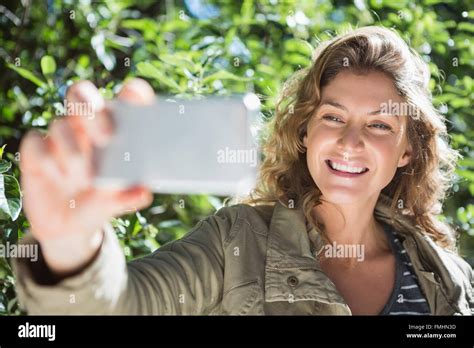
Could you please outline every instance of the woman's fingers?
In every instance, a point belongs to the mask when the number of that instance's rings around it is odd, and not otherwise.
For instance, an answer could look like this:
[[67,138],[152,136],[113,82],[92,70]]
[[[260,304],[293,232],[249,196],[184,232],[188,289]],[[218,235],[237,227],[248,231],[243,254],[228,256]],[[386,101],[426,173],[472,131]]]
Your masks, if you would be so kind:
[[86,154],[82,153],[78,141],[79,137],[71,127],[70,123],[63,120],[57,120],[50,126],[49,133],[47,140],[52,150],[52,154],[56,160],[64,176],[64,180],[71,194],[79,190],[85,189],[90,183],[92,175],[91,170],[91,164]]
[[[78,134],[86,135],[95,145],[102,146],[106,145],[112,134],[113,126],[103,98],[96,87],[89,81],[81,81],[74,84],[68,89],[66,98],[68,109],[67,117],[73,128]],[[81,146],[87,145],[82,138]]]
[[20,169],[22,173],[31,176],[46,177],[58,182],[62,179],[61,171],[50,150],[44,137],[38,131],[31,131],[26,134],[21,143],[20,150],[21,157],[20,158]]
[[[28,133],[22,140],[20,149],[21,157],[20,163],[22,187],[24,194],[25,211],[32,226],[32,230],[36,238],[41,241],[52,240],[61,236],[94,232],[113,216],[118,216],[130,211],[143,209],[152,202],[152,194],[147,188],[138,186],[124,190],[98,190],[91,185],[93,173],[93,163],[96,146],[105,146],[112,134],[112,120],[103,99],[95,86],[87,80],[72,85],[67,94],[67,115],[62,119],[54,121],[50,126],[47,138],[34,131]],[[118,98],[127,102],[143,105],[152,103],[155,98],[152,88],[143,79],[133,79],[124,84]]]
[[27,215],[31,226],[35,228],[43,229],[47,232],[52,228],[51,224],[58,219],[51,219],[50,213],[58,211],[58,207],[53,204],[50,197],[58,194],[55,189],[62,186],[63,180],[63,176],[60,169],[49,150],[45,140],[42,135],[35,131],[31,131],[26,134],[21,143],[20,148],[20,152],[21,188],[23,196],[23,208]]
[[151,86],[144,80],[139,78],[135,78],[126,82],[123,86],[118,95],[118,99],[120,99],[134,104],[141,105],[149,105],[153,103],[155,99],[155,95],[153,90]]
[[78,197],[76,207],[76,216],[77,224],[84,230],[90,230],[102,226],[104,222],[113,217],[117,217],[127,212],[143,209],[152,203],[152,195],[147,188],[140,186],[134,187],[122,191],[110,190],[100,190],[92,189],[83,193]]

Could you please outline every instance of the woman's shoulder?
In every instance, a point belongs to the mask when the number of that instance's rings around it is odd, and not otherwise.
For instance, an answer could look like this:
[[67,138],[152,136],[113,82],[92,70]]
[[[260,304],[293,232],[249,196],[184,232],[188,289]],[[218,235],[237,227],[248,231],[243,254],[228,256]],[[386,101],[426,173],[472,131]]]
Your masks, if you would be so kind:
[[457,250],[451,250],[445,247],[439,245],[428,236],[420,233],[416,233],[415,238],[418,242],[417,244],[422,255],[421,256],[430,263],[432,267],[445,269],[445,275],[449,275],[450,279],[462,279],[464,284],[465,282],[468,287],[474,283],[474,274],[472,266],[459,254]]
[[252,205],[244,203],[229,205],[225,205],[212,214],[208,215],[195,224],[193,228],[181,238],[169,243],[172,244],[181,241],[188,241],[192,240],[209,241],[211,236],[218,236],[222,242],[227,241],[231,238],[235,237],[242,231],[249,229],[258,234],[263,235],[267,235],[272,217],[274,205]]
[[429,236],[425,235],[421,237],[428,241],[432,248],[436,250],[437,254],[441,256],[446,262],[449,262],[454,265],[458,268],[464,273],[472,278],[472,272],[473,270],[470,264],[460,255],[458,250],[452,250],[446,247],[441,246],[435,242],[429,237]]
[[416,253],[420,255],[424,263],[430,268],[443,268],[447,270],[446,274],[461,276],[463,278],[468,278],[471,283],[473,282],[473,270],[470,264],[459,254],[457,250],[452,250],[437,243],[421,226],[417,225],[414,219],[408,216],[404,216],[397,218],[393,224],[389,222],[389,219],[382,218],[381,221],[388,225],[391,231],[403,240],[409,239],[404,244],[407,248],[416,250]]
[[224,218],[232,221],[232,225],[244,221],[249,224],[250,227],[255,230],[265,234],[269,227],[272,217],[275,204],[256,205],[252,205],[244,203],[239,203],[233,205],[225,206],[219,209],[215,214],[216,217]]
[[439,247],[446,258],[448,258],[454,266],[455,265],[469,280],[471,285],[474,283],[474,271],[471,265],[457,252],[449,250],[448,249]]

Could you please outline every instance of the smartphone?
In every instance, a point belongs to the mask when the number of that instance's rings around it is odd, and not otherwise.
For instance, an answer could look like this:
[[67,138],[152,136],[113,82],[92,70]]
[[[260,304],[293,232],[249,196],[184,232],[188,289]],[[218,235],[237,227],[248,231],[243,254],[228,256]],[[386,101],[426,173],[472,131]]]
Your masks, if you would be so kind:
[[155,102],[148,106],[139,106],[121,101],[115,101],[111,104],[112,118],[115,130],[112,140],[108,146],[99,150],[95,159],[96,173],[94,182],[97,187],[118,189],[137,184],[144,184],[157,193],[193,194],[202,193],[225,196],[246,194],[255,186],[258,168],[260,163],[260,152],[257,136],[259,124],[260,100],[253,92],[239,95],[178,98],[172,96],[158,95]]

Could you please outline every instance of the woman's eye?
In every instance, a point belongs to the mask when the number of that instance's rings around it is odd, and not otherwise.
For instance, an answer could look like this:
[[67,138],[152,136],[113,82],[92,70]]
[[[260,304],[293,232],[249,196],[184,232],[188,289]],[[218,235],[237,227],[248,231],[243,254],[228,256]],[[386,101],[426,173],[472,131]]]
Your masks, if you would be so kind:
[[373,124],[368,127],[372,127],[377,129],[386,130],[392,130],[392,128],[391,127],[384,124],[378,123],[380,124]]
[[338,122],[342,122],[338,117],[330,115],[325,115],[327,116],[323,116],[322,119],[325,119],[331,121]]

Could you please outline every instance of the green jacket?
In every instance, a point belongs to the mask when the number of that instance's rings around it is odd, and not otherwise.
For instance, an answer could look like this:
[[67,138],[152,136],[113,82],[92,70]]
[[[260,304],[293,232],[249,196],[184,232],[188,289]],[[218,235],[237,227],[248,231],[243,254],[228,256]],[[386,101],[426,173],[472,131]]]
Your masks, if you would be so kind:
[[[79,273],[55,283],[48,279],[45,264],[32,265],[28,259],[16,259],[13,264],[16,275],[19,304],[30,314],[265,314],[350,315],[351,311],[333,284],[321,270],[311,250],[310,236],[319,236],[314,226],[307,223],[301,208],[290,208],[278,203],[273,206],[251,206],[242,204],[222,208],[217,213],[202,220],[183,238],[165,245],[148,256],[126,263],[122,250],[111,226],[106,226],[104,240],[98,255],[92,263]],[[440,247],[419,232],[402,217],[392,223],[387,202],[380,198],[375,211],[376,218],[392,225],[405,238],[403,242],[433,314],[440,315],[474,315],[473,269],[457,255]],[[28,234],[21,243],[36,243]]]

